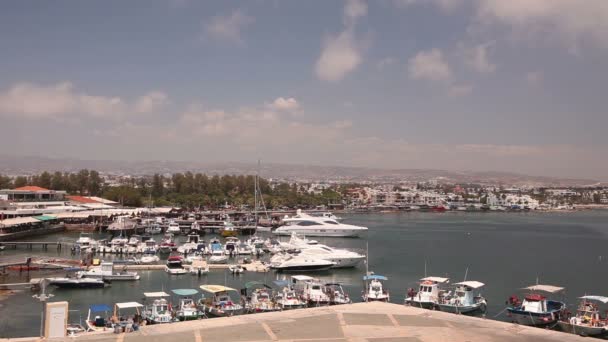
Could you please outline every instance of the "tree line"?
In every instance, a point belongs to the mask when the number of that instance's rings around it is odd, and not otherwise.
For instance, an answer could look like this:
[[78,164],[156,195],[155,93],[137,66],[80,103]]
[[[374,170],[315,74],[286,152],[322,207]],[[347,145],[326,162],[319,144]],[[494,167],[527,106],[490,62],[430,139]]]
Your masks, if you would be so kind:
[[[153,205],[157,206],[172,205],[191,209],[204,208],[217,208],[227,203],[234,206],[254,206],[255,175],[210,175],[189,172],[173,174],[169,176],[159,175],[135,177],[122,180],[119,186],[111,186],[103,180],[97,171],[85,169],[75,173],[45,172],[31,176],[20,176],[13,178],[0,175],[0,188],[9,189],[32,185],[54,190],[65,190],[70,194],[79,195],[100,196],[120,203],[126,206],[142,206]],[[267,179],[259,178],[259,186],[264,204],[269,208],[292,207],[308,207],[341,202],[342,197],[338,191],[329,189],[319,194],[309,194],[304,185],[281,183],[270,183]]]

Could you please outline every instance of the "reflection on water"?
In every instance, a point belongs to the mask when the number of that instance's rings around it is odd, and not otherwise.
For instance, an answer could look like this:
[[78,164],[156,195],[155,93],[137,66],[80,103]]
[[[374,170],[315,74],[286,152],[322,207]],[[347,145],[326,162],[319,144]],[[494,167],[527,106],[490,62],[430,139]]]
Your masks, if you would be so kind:
[[[606,295],[608,251],[605,246],[608,239],[608,211],[588,211],[571,213],[415,213],[344,215],[349,223],[368,226],[370,230],[366,239],[316,238],[319,242],[338,247],[353,248],[363,252],[369,243],[369,270],[389,277],[386,285],[391,293],[391,302],[402,303],[407,288],[416,286],[416,281],[424,275],[426,265],[428,275],[452,277],[453,282],[462,280],[468,267],[468,280],[478,280],[487,284],[481,291],[488,301],[488,317],[492,318],[503,310],[505,299],[520,288],[535,282],[538,276],[541,282],[566,287],[565,301],[572,306],[576,305],[576,297],[585,294]],[[66,290],[53,289],[53,301],[69,301],[71,311],[70,321],[79,321],[78,312],[84,320],[90,304],[110,304],[123,301],[143,301],[143,291],[169,290],[177,288],[197,288],[203,284],[222,284],[239,289],[248,281],[255,280],[268,283],[285,276],[271,272],[265,274],[248,272],[236,277],[225,271],[212,271],[209,275],[200,277],[188,275],[170,276],[161,271],[140,271],[141,279],[136,282],[115,282],[108,289]],[[31,297],[32,293],[27,291],[0,301],[0,337],[32,336],[39,334],[40,304]],[[329,282],[341,282],[354,301],[360,301],[365,264],[358,268],[331,271],[313,275]],[[52,249],[45,252],[35,248],[32,252],[22,248],[0,252],[0,260],[19,255],[37,255],[71,257],[69,249],[58,252]],[[65,233],[35,238],[37,240],[76,239],[79,233]],[[13,272],[10,276],[2,276],[0,282],[14,282],[27,281],[27,275]],[[40,277],[40,272],[32,272],[31,277]],[[504,314],[495,319],[508,319]],[[116,258],[109,255],[105,259]]]

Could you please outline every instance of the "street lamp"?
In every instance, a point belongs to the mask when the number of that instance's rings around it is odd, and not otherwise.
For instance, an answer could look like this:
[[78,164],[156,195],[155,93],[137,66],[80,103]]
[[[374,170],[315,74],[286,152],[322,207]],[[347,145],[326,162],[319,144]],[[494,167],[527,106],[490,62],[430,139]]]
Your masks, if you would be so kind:
[[44,333],[43,334],[46,307],[46,303],[50,298],[54,297],[54,295],[49,293],[48,295],[45,291],[47,283],[47,279],[43,278],[40,283],[41,287],[41,292],[42,293],[31,296],[35,299],[37,299],[41,302],[42,306],[41,318],[40,331],[40,337],[43,337]]

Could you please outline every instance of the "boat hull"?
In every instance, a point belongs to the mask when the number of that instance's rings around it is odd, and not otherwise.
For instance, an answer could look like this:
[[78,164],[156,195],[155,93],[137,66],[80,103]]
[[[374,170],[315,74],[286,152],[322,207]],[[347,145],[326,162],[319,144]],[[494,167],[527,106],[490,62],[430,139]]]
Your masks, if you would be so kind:
[[486,308],[486,305],[482,303],[479,304],[469,305],[462,306],[464,305],[439,304],[438,306],[440,311],[451,313],[460,314],[464,314],[478,312],[485,312]]
[[561,330],[568,333],[576,334],[582,336],[599,336],[607,333],[608,332],[605,327],[596,327],[577,325],[569,323],[570,322],[559,321],[558,324]]
[[104,288],[106,284],[102,282],[101,283],[95,282],[54,282],[50,284],[53,285],[59,288],[68,289],[85,289],[100,288]]
[[294,266],[280,267],[276,266],[271,268],[275,269],[280,272],[309,272],[324,271],[328,270],[333,266],[331,265],[297,265],[299,266]]
[[438,308],[437,304],[433,302],[421,301],[413,300],[409,298],[405,300],[405,304],[414,307],[433,310]]
[[215,317],[228,317],[237,315],[241,315],[243,314],[245,310],[244,308],[232,309],[219,309],[211,307],[206,307],[205,306],[204,311],[208,316]]
[[560,312],[556,311],[540,313],[535,313],[508,308],[509,315],[511,316],[513,322],[521,325],[532,326],[545,326],[556,323],[560,316]]
[[310,236],[331,237],[354,237],[354,238],[362,236],[368,230],[362,229],[334,229],[336,230],[328,229],[306,229],[290,228],[288,229],[280,227],[273,232],[275,235],[291,236],[293,232],[294,232],[300,235]]

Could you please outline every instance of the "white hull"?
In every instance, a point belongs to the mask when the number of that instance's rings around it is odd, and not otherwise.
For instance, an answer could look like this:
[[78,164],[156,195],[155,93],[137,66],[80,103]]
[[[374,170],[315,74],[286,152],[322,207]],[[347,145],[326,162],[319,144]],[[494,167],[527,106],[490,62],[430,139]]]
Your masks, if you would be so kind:
[[293,227],[278,227],[273,233],[277,235],[290,236],[294,232],[300,235],[310,236],[333,237],[359,237],[366,233],[366,229],[315,229],[317,228],[312,229]]

